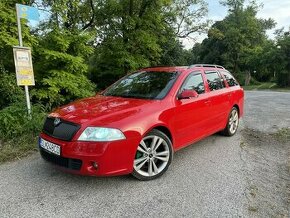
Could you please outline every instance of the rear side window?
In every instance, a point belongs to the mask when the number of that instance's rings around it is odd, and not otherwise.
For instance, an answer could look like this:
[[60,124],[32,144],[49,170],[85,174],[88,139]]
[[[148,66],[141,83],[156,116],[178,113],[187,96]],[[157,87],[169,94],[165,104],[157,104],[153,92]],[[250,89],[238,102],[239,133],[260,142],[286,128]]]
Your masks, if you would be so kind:
[[228,72],[226,71],[221,71],[221,72],[223,75],[225,79],[230,87],[239,85],[235,78]]
[[191,73],[186,79],[182,86],[181,91],[186,90],[194,90],[199,94],[201,94],[205,92],[205,88],[203,79],[201,74],[199,74]]
[[220,76],[218,73],[219,72],[213,71],[207,71],[205,72],[207,80],[207,81],[209,85],[210,90],[212,91],[221,89],[225,87],[225,85]]

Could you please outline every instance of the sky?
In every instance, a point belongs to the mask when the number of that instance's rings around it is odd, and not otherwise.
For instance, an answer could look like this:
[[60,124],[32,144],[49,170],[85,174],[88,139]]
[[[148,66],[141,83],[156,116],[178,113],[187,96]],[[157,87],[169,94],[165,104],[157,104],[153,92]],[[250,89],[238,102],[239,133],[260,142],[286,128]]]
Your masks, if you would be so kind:
[[[275,20],[277,24],[276,23],[276,27],[272,30],[268,31],[267,33],[270,38],[274,38],[274,37],[273,33],[275,29],[279,29],[280,28],[285,27],[285,29],[288,29],[290,25],[290,0],[257,0],[258,5],[259,4],[263,3],[263,7],[260,10],[257,15],[260,18],[264,18],[266,19],[271,18]],[[226,16],[227,12],[227,8],[219,4],[219,0],[205,0],[208,4],[209,13],[207,18],[213,21],[216,21],[221,20]],[[190,49],[193,45],[196,42],[200,42],[205,38],[208,36],[204,34],[202,35],[196,35],[196,40],[191,40],[185,39],[182,41],[185,48]]]

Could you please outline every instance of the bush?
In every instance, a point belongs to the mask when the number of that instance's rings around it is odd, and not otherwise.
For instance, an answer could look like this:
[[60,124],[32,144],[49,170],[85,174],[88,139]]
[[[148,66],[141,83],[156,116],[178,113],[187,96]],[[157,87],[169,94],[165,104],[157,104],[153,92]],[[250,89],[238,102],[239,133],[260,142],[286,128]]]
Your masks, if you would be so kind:
[[42,105],[36,105],[38,104],[32,106],[32,119],[29,119],[26,106],[24,103],[15,103],[1,110],[0,111],[0,139],[5,141],[21,137],[24,135],[29,135],[33,137],[34,136],[38,135],[42,127],[45,116],[46,115],[45,110]]
[[279,87],[290,87],[290,72],[284,71],[283,71],[277,74],[277,83]]
[[9,104],[17,102],[24,101],[25,98],[23,97],[25,96],[23,90],[18,86],[17,86],[15,73],[13,74],[8,74],[4,69],[0,67],[0,74],[1,78],[0,89],[1,96],[0,101],[0,110],[3,108],[8,106]]
[[[236,79],[237,79],[240,84],[240,85],[244,86],[245,84],[246,74],[245,72],[241,72],[239,73],[238,73],[234,75]],[[252,74],[251,77],[249,85],[259,85],[262,83],[258,81],[253,77],[253,76]]]
[[254,78],[252,77],[251,77],[250,84],[251,85],[259,85],[262,83],[258,81]]

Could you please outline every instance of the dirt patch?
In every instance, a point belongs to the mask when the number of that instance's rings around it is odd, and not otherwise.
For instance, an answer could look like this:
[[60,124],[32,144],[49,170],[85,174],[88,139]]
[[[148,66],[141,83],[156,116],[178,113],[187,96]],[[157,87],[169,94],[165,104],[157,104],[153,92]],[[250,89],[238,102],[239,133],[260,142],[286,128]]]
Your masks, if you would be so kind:
[[250,217],[290,217],[290,136],[290,129],[282,129],[275,133],[269,134],[249,129],[244,129],[242,132],[242,140],[240,145],[242,150],[241,155],[244,164],[243,171],[247,184],[245,194],[248,200],[248,204],[247,206]]
[[20,159],[34,153],[38,150],[37,147],[37,142],[38,138],[33,136],[32,136],[25,135],[9,141],[1,141],[0,139],[0,164],[11,161]]

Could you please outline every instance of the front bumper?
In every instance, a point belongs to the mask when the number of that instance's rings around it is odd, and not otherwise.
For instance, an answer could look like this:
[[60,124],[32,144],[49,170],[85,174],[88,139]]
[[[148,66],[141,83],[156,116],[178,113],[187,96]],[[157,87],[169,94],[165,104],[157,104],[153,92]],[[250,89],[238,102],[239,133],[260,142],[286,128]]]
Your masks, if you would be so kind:
[[[73,173],[84,175],[99,176],[105,176],[129,174],[133,171],[133,163],[137,147],[141,139],[140,137],[130,137],[124,140],[115,141],[111,142],[91,142],[69,141],[65,141],[59,140],[45,134],[41,132],[40,137],[61,147],[61,152],[60,156],[54,155],[39,147],[41,155],[44,159],[50,162],[66,171]],[[97,163],[98,167],[94,167],[94,163]]]

